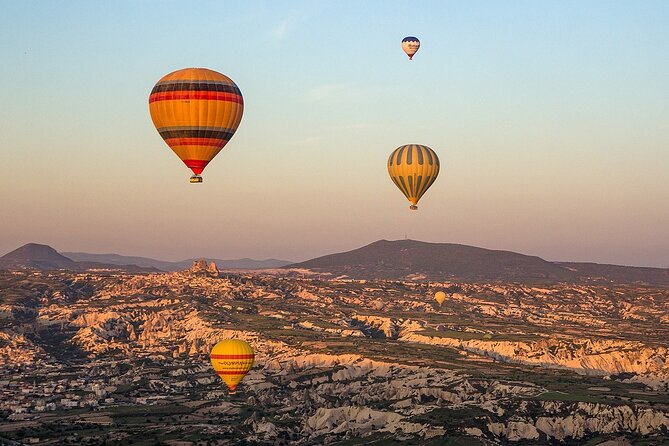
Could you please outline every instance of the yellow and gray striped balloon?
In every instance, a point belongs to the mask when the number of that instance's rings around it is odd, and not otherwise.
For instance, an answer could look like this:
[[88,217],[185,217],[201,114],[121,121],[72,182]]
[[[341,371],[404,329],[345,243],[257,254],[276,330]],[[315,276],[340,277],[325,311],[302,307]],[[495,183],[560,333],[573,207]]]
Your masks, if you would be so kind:
[[388,171],[391,178],[395,184],[407,198],[411,203],[410,209],[416,210],[418,201],[437,178],[440,168],[440,162],[435,152],[427,146],[415,144],[411,144],[401,146],[394,150],[391,154],[388,160]]

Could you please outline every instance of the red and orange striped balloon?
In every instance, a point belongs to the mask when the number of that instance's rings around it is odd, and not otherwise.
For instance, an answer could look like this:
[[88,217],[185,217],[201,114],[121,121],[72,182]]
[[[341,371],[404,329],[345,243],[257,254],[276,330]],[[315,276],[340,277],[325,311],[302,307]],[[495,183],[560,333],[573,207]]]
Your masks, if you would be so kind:
[[247,342],[237,339],[227,339],[217,343],[212,349],[210,357],[213,368],[229,388],[229,393],[234,394],[237,386],[252,367],[254,362],[254,353],[252,348]]
[[203,68],[187,68],[172,72],[160,79],[154,87],[149,97],[149,109],[154,125],[167,144],[198,178],[206,166],[223,148],[234,134],[240,123],[243,112],[243,98],[237,85],[228,77],[218,72]]

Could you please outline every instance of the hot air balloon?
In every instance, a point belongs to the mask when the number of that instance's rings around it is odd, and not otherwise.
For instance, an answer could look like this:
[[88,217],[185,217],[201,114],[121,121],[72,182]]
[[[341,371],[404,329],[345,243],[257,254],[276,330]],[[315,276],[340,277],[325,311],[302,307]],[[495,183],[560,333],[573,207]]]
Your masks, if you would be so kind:
[[243,98],[237,85],[228,77],[218,72],[203,68],[185,68],[168,74],[159,80],[152,90],[149,99],[149,111],[156,129],[168,145],[194,174],[190,179],[190,183],[201,183],[203,179],[200,175],[209,162],[219,153],[232,137],[239,125],[243,112]]
[[252,367],[254,362],[254,353],[252,348],[247,342],[237,339],[227,339],[219,342],[213,347],[210,356],[211,363],[215,371],[225,383],[229,390],[229,394],[235,394],[237,386]]
[[411,36],[406,36],[402,41],[401,45],[403,50],[408,56],[410,60],[411,60],[420,47],[420,42],[418,38]]
[[437,302],[440,306],[442,305],[446,298],[446,294],[442,291],[437,291],[439,292],[436,292],[434,297]]
[[435,152],[430,148],[423,145],[411,144],[401,146],[394,150],[391,154],[388,160],[388,171],[392,180],[407,198],[411,203],[410,209],[416,210],[418,201],[437,178],[440,168],[440,162]]

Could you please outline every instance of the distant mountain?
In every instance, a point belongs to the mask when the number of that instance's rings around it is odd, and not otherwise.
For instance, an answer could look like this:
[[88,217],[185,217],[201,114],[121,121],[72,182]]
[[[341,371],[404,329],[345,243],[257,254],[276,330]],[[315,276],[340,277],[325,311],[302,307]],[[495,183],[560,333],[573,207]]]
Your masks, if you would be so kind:
[[[419,280],[494,281],[540,283],[544,282],[606,282],[629,283],[669,286],[669,268],[634,267],[591,263],[559,262],[550,262],[535,256],[530,256],[508,251],[492,250],[465,245],[445,243],[432,243],[409,240],[390,241],[382,240],[351,251],[323,256],[297,264],[275,259],[262,260],[244,259],[229,260],[217,259],[205,259],[209,262],[213,261],[220,270],[239,269],[303,268],[318,272],[358,279]],[[48,245],[30,243],[0,257],[0,269],[64,269],[76,271],[91,269],[112,269],[132,272],[181,271],[190,268],[196,259],[191,259],[175,262],[162,261],[150,258],[126,256],[115,254],[59,253]]]
[[346,252],[329,255],[302,262],[289,265],[283,268],[304,268],[319,272],[327,272],[336,276],[345,275],[352,278],[365,279],[388,279],[392,280],[409,279],[477,281],[554,282],[577,282],[591,280],[606,280],[620,282],[639,282],[657,285],[669,285],[669,269],[628,267],[607,265],[550,262],[535,256],[530,256],[508,251],[492,250],[465,245],[445,243],[430,243],[411,240],[388,241],[380,240],[364,247]]
[[399,279],[411,276],[435,280],[459,279],[464,280],[544,280],[559,281],[571,279],[574,274],[565,268],[537,257],[524,255],[512,252],[491,250],[464,245],[445,243],[430,243],[411,240],[402,240],[394,241],[380,240],[364,247],[347,252],[329,255],[288,266],[292,268],[302,268],[359,278]]
[[157,269],[150,267],[143,267],[132,264],[112,264],[103,262],[87,261],[76,261],[59,253],[54,249],[47,245],[32,243],[28,243],[15,250],[8,253],[0,257],[0,269],[26,269],[24,268],[51,270],[52,269],[63,269],[75,271],[82,271],[90,269],[110,269],[121,270],[129,272],[146,272],[157,271]]
[[176,262],[172,262],[162,261],[150,258],[130,256],[125,256],[111,253],[105,254],[98,254],[75,252],[63,252],[64,255],[74,260],[84,262],[97,262],[115,265],[120,265],[133,264],[142,267],[149,267],[164,271],[175,271],[185,269],[193,263],[191,262],[183,262],[183,267],[176,266]]
[[[150,258],[142,257],[125,256],[116,254],[96,254],[76,252],[65,252],[63,254],[76,261],[92,261],[118,265],[131,264],[137,265],[143,267],[150,267],[165,271],[180,271],[190,267],[196,259],[188,259],[175,262],[163,261]],[[278,268],[292,263],[288,261],[274,259],[256,260],[247,258],[230,260],[207,258],[207,261],[215,263],[219,269],[263,269]]]
[[54,249],[47,245],[32,243],[28,243],[0,257],[0,267],[8,268],[15,267],[24,267],[42,269],[73,269],[77,268],[77,264],[71,259],[60,254]]

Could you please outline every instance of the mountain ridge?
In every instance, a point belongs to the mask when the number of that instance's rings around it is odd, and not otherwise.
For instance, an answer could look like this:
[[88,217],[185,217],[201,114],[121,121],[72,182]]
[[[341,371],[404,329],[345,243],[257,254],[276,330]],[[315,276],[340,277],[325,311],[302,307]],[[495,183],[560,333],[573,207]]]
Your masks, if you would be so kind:
[[[256,260],[247,258],[230,260],[207,258],[221,269],[307,269],[317,272],[358,279],[461,281],[494,281],[551,283],[558,282],[617,282],[669,286],[669,268],[638,267],[581,262],[566,262],[548,261],[541,258],[505,250],[495,250],[453,243],[435,243],[410,240],[379,240],[354,250],[320,256],[303,262],[292,263],[276,259]],[[0,269],[66,269],[78,271],[89,269],[118,269],[130,272],[180,271],[189,268],[196,259],[188,259],[176,262],[162,261],[146,257],[69,252],[60,253],[48,245],[28,243],[0,257]]]
[[[163,271],[171,272],[183,270],[190,267],[193,262],[202,258],[192,258],[179,261],[165,261],[147,257],[135,256],[126,256],[112,253],[102,254],[75,252],[64,252],[63,254],[77,261],[97,261],[119,265],[129,261],[133,264],[144,267],[153,267]],[[278,268],[293,262],[277,259],[267,259],[259,260],[247,258],[235,259],[221,259],[205,257],[210,262],[214,262],[219,268],[226,269],[257,269]]]
[[52,270],[61,269],[77,271],[81,271],[91,269],[119,269],[129,272],[154,272],[159,270],[149,267],[143,267],[132,264],[126,264],[118,265],[101,262],[87,261],[76,261],[60,253],[50,246],[36,243],[28,243],[0,257],[0,269],[31,269]]
[[[0,257],[0,269],[25,268],[48,269],[70,269],[75,270],[95,268],[107,268],[118,269],[118,267],[131,271],[161,271],[170,272],[179,271],[189,268],[198,258],[192,258],[174,262],[138,256],[128,256],[112,253],[100,253],[64,252],[60,253],[50,246],[36,243],[28,243]],[[277,259],[268,259],[258,260],[249,258],[233,259],[206,258],[210,262],[214,262],[221,269],[265,269],[278,268],[293,262]]]
[[434,243],[411,240],[380,240],[350,251],[327,255],[289,265],[282,268],[303,268],[318,272],[359,279],[380,279],[397,280],[410,279],[427,280],[539,282],[579,282],[590,281],[637,282],[658,285],[669,286],[669,269],[661,268],[620,266],[583,262],[552,262],[541,258],[504,250],[495,250],[451,243]]

